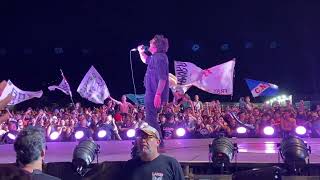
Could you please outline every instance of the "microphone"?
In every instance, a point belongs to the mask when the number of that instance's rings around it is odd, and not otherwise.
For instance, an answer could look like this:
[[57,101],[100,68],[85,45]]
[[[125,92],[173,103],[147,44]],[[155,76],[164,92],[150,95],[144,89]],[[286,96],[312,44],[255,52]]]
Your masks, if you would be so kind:
[[[138,47],[136,48],[134,48],[129,51],[135,52],[133,51],[138,51]],[[148,46],[144,46],[144,51],[147,51],[149,47]]]

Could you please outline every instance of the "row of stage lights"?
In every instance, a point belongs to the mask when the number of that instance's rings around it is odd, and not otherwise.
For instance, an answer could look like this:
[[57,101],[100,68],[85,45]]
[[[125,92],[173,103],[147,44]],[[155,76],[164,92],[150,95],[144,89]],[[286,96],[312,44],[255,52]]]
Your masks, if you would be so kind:
[[282,105],[284,105],[286,101],[290,101],[292,104],[292,95],[286,96],[288,95],[280,95],[278,96],[277,96],[266,101],[265,103],[271,105],[275,102],[277,102]]
[[[224,43],[219,46],[221,51],[227,51],[231,49],[232,49],[232,44],[228,43]],[[269,44],[269,48],[271,49],[275,49],[280,47],[280,43],[276,41],[271,41]],[[56,54],[64,54],[65,50],[64,48],[60,47],[55,47],[57,48],[52,48],[52,51]],[[250,49],[254,48],[254,43],[250,41],[243,43],[243,47],[246,49]],[[196,43],[191,46],[191,50],[194,52],[196,52],[200,50],[200,44],[199,44]],[[24,48],[23,51],[24,54],[28,55],[33,54],[33,49],[31,48]],[[0,48],[0,56],[4,56],[8,54],[8,49],[6,48]],[[83,54],[87,54],[91,51],[87,48],[83,48],[79,51]]]
[[[289,175],[296,175],[300,174],[305,166],[310,163],[309,156],[311,153],[311,147],[306,144],[301,138],[294,136],[289,136],[282,139],[280,143],[277,143],[278,151],[278,163],[280,163],[280,155],[286,166],[286,169]],[[227,168],[238,152],[238,148],[236,143],[233,143],[231,139],[224,137],[215,138],[211,144],[209,144],[209,149],[210,159],[215,167],[219,167],[221,171],[221,174],[224,174],[224,168]],[[248,177],[244,179],[258,179],[256,178]],[[280,177],[273,179],[282,179]],[[238,179],[237,177],[232,179]],[[237,161],[237,159],[234,160]],[[258,173],[258,171],[255,172]],[[239,178],[242,179],[244,178]]]
[[[280,143],[277,144],[278,150],[278,157],[279,164],[280,162],[280,156],[285,164],[288,171],[293,175],[299,174],[304,167],[310,162],[309,157],[311,150],[310,146],[308,147],[307,145],[301,138],[293,136],[289,136],[282,139]],[[238,148],[236,143],[233,143],[232,139],[222,136],[214,139],[210,145],[209,143],[209,149],[210,161],[212,162],[213,166],[219,168],[224,175],[224,170],[228,168],[231,162],[236,156],[238,152]],[[100,151],[100,146],[95,142],[91,140],[86,140],[82,141],[79,141],[79,143],[74,150],[73,154],[73,158],[72,162],[76,171],[83,177],[89,170],[88,168],[94,160],[98,155]],[[133,149],[135,145],[133,142]],[[234,160],[237,161],[237,159]]]
[[[280,155],[289,170],[294,174],[299,172],[306,164],[306,160],[308,157],[308,164],[309,162],[309,154],[311,153],[311,149],[301,138],[294,136],[289,136],[282,139],[281,143],[277,144],[277,147],[279,147],[279,159]],[[100,151],[100,146],[95,142],[91,140],[84,139],[84,131],[78,131],[75,133],[75,137],[79,142],[79,143],[74,150],[72,163],[73,163],[75,171],[83,177],[90,170],[88,169],[91,164],[98,155]],[[223,136],[214,139],[210,145],[209,143],[209,152],[213,165],[220,168],[222,170],[228,166],[238,152],[238,148],[236,143],[233,143],[231,139]],[[185,128],[178,128],[175,132],[178,137],[183,137],[186,133]],[[264,133],[267,135],[273,135],[274,131],[272,127],[269,126],[264,128]],[[126,132],[129,139],[134,139],[136,132],[134,129],[131,129]],[[299,125],[296,129],[296,134],[306,134],[306,129]],[[103,138],[107,135],[107,131],[101,129],[98,133],[99,138]],[[58,139],[60,133],[56,132],[52,132],[50,136],[51,140]],[[246,133],[246,128],[240,126],[237,130],[238,133]],[[14,135],[10,133],[9,138],[15,139]],[[280,158],[279,161],[280,164]]]
[[[295,128],[295,132],[297,136],[299,136],[303,137],[307,133],[307,129],[303,126],[298,126]],[[263,132],[266,136],[271,137],[275,134],[275,129],[271,126],[266,126],[263,130]],[[175,130],[175,134],[177,138],[184,137],[186,134],[186,130],[183,128],[178,128]],[[102,129],[98,131],[97,131],[96,135],[98,139],[102,140],[106,137],[108,133],[106,130]],[[83,139],[85,134],[84,131],[80,130],[75,132],[74,136],[76,140],[80,140]],[[51,133],[49,137],[51,141],[55,141],[59,139],[60,135],[57,131],[55,131]],[[236,130],[237,134],[241,135],[245,135],[248,131],[245,127],[238,127]],[[130,139],[134,138],[136,133],[135,129],[129,129],[126,133],[127,137]],[[8,133],[8,137],[12,140],[15,140],[16,136],[14,134]]]
[[[104,130],[105,129],[101,129],[97,131],[96,136],[99,139],[97,140],[102,140],[108,135],[108,131]],[[74,137],[77,140],[81,140],[85,138],[85,132],[81,130],[79,130],[75,132]],[[54,131],[49,135],[49,139],[52,141],[58,141],[60,136],[59,132],[58,131]],[[186,130],[183,128],[179,128],[175,130],[176,137],[184,137],[186,133]],[[126,132],[127,138],[132,139],[134,138],[136,134],[136,130],[134,129],[130,129]],[[14,141],[16,139],[16,135],[12,134],[13,133],[8,133],[8,138]]]
[[[271,137],[275,135],[275,129],[271,126],[267,126],[263,129],[263,133],[267,136]],[[307,131],[307,129],[303,126],[298,126],[295,128],[295,132],[297,136],[302,136],[306,135]],[[186,134],[186,130],[183,128],[178,128],[175,130],[175,134],[177,138],[184,137]],[[98,139],[104,139],[107,135],[108,132],[106,130],[100,129],[102,130],[97,131],[96,136],[97,134]],[[80,140],[84,138],[84,132],[81,130],[77,131],[76,131],[74,135],[75,139]],[[238,127],[236,130],[237,134],[241,135],[245,135],[248,131],[245,127]],[[134,138],[136,133],[135,129],[129,129],[126,133],[127,137],[130,139]],[[50,140],[56,141],[59,137],[59,133],[55,131],[50,134]],[[12,135],[12,138],[14,138],[14,135]]]
[[[107,136],[108,132],[106,130],[102,129],[98,131],[97,130],[96,136],[97,134],[97,138],[102,140],[103,139]],[[74,136],[76,140],[80,140],[83,139],[85,134],[84,131],[80,130],[75,132]],[[187,131],[183,128],[179,128],[175,130],[175,133],[177,137],[181,137],[185,136],[186,132]],[[130,139],[134,138],[136,134],[136,130],[134,129],[129,129],[126,133],[127,137]],[[52,141],[58,140],[59,136],[60,136],[58,132],[56,131],[55,131],[51,133],[49,137]]]
[[[295,129],[295,131],[296,135],[301,136],[302,136],[306,135],[307,131],[307,129],[303,126],[297,126]],[[273,136],[275,132],[275,129],[271,126],[266,126],[265,128],[264,126],[263,133],[267,136]],[[244,127],[238,127],[236,130],[238,134],[245,134],[247,133],[247,129]]]

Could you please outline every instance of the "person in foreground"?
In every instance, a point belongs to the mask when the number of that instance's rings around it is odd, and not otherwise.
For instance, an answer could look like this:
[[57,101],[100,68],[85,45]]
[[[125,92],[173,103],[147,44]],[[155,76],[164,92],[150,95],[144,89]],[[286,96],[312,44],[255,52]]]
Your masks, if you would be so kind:
[[43,162],[45,156],[46,146],[44,131],[41,128],[37,127],[30,126],[20,132],[16,139],[15,144],[14,142],[14,147],[16,154],[16,159],[17,163],[21,168],[23,170],[28,174],[30,174],[31,178],[34,180],[58,180],[60,179],[46,174],[42,172],[42,168]]
[[181,166],[176,159],[162,154],[159,154],[158,149],[160,142],[160,136],[158,131],[154,128],[148,125],[143,127],[136,130],[136,144],[138,149],[138,153],[136,157],[126,162],[124,169],[124,174],[122,179],[129,180],[184,180],[184,175]]

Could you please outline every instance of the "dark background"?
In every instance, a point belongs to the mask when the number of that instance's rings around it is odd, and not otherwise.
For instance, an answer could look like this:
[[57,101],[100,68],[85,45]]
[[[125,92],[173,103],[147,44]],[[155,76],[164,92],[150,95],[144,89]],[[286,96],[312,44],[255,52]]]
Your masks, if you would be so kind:
[[[319,100],[320,80],[318,71],[320,67],[319,57],[320,23],[320,1],[314,0],[306,0],[228,1],[201,0],[195,1],[135,1],[69,0],[19,1],[9,0],[1,0],[0,5],[0,60],[1,66],[0,79],[11,79],[16,86],[24,90],[44,90],[44,97],[40,100],[31,100],[43,104],[52,102],[68,102],[68,97],[60,92],[47,93],[47,86],[60,83],[61,77],[58,69],[62,68],[70,84],[76,101],[80,100],[85,102],[76,91],[77,87],[90,66],[94,65],[106,82],[112,96],[119,100],[122,94],[133,93],[133,87],[131,79],[129,59],[129,50],[140,44],[148,44],[149,40],[156,34],[163,34],[168,37],[170,45],[168,54],[170,61],[170,72],[174,74],[172,61],[176,60],[192,62],[202,68],[208,68],[227,61],[234,57],[237,59],[233,101],[237,101],[240,96],[251,95],[245,83],[244,78],[249,78],[265,81],[276,84],[280,87],[281,92],[293,95],[294,99]],[[146,66],[140,62],[137,53],[132,54],[135,77],[138,93],[144,93],[143,80]],[[204,100],[218,99],[225,101],[231,101],[231,96],[218,96],[203,92],[195,88],[188,90],[190,95],[199,94]],[[193,51],[193,45],[199,45],[199,50]],[[263,97],[255,100],[262,101]]]

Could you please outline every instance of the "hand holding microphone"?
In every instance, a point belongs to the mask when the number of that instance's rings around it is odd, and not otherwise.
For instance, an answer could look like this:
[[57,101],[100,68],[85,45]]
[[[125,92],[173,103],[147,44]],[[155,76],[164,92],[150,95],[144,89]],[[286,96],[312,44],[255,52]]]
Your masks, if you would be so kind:
[[139,53],[144,52],[148,50],[148,46],[140,45],[136,48],[131,49],[131,51],[138,51]]
[[140,53],[145,51],[145,46],[143,45],[139,45],[137,49],[139,52]]

